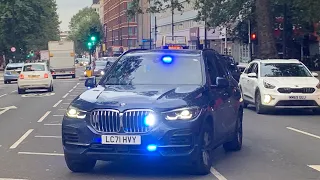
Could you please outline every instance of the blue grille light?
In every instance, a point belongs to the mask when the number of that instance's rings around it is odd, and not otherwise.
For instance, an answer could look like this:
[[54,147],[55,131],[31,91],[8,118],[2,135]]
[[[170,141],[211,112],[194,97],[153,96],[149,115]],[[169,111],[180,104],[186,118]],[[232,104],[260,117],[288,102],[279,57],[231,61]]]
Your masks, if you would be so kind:
[[168,56],[164,56],[162,59],[163,62],[167,64],[173,63],[171,62],[173,61],[172,57]]
[[157,146],[153,144],[151,144],[147,146],[147,150],[150,152],[153,152],[157,150]]
[[144,120],[144,124],[147,126],[154,126],[156,121],[156,119],[154,115],[152,114],[150,114],[146,116]]

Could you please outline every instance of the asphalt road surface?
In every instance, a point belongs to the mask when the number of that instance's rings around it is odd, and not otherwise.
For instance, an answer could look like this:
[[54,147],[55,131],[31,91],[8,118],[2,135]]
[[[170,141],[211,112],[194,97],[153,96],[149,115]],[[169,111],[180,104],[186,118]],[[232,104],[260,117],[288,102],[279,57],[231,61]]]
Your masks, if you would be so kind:
[[[55,79],[54,93],[34,92],[22,96],[17,94],[17,84],[4,85],[1,81],[0,89],[0,180],[13,180],[17,179],[30,180],[85,180],[89,179],[98,180],[166,180],[170,178],[178,180],[261,180],[320,180],[320,116],[306,111],[278,111],[271,115],[258,115],[250,108],[244,111],[244,135],[243,148],[240,152],[226,153],[220,148],[216,149],[214,164],[209,175],[205,176],[195,176],[188,174],[188,169],[182,167],[144,163],[136,163],[124,162],[112,163],[100,162],[92,173],[84,174],[76,174],[69,171],[65,165],[61,142],[61,120],[69,103],[85,89],[82,81],[78,79]],[[78,73],[82,74],[82,69],[78,69]]]

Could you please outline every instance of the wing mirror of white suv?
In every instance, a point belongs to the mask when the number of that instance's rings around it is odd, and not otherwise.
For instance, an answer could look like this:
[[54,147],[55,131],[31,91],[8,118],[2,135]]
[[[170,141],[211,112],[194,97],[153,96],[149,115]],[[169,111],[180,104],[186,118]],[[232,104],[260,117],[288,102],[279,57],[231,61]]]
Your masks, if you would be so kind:
[[248,77],[253,78],[257,78],[257,74],[255,73],[250,73],[249,72]]
[[318,73],[312,72],[312,76],[317,77],[319,76]]

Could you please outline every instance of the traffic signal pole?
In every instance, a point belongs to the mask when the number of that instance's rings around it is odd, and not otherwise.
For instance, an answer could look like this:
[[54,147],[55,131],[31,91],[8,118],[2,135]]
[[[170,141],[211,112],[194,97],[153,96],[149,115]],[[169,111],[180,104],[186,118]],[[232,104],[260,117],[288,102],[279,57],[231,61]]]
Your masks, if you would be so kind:
[[248,40],[249,44],[248,43],[249,47],[249,61],[253,60],[252,59],[252,49],[251,34],[251,22],[252,21],[248,20],[248,34],[249,42]]

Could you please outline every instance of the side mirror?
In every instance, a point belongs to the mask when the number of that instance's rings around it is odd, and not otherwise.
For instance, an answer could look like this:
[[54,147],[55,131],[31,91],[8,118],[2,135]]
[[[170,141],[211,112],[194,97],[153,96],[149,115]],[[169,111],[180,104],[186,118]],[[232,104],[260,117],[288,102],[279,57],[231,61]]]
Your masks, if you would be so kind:
[[257,78],[257,74],[255,73],[250,73],[249,72],[248,77],[253,78]]
[[317,77],[319,76],[318,73],[312,72],[312,76]]
[[87,79],[86,79],[85,83],[85,87],[90,88],[88,89],[92,88],[95,88],[97,83],[96,82],[96,78],[95,77],[91,77]]
[[216,85],[214,85],[211,87],[218,88],[224,88],[229,87],[229,82],[226,78],[218,77],[216,79]]

